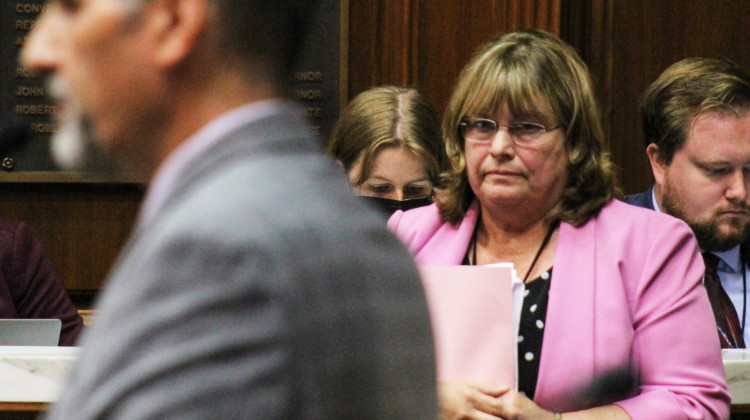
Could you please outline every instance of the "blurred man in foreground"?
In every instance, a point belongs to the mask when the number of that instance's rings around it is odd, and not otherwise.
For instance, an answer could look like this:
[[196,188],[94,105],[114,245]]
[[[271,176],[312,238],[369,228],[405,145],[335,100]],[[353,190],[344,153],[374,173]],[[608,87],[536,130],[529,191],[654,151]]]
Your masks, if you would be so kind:
[[379,418],[435,418],[436,410],[434,359],[427,308],[415,268],[408,254],[384,228],[381,218],[355,200],[334,164],[325,158],[294,104],[283,98],[287,76],[314,3],[308,0],[56,0],[49,2],[22,54],[23,63],[31,70],[49,76],[62,114],[54,149],[59,160],[70,165],[87,165],[90,156],[107,156],[121,168],[149,179],[150,186],[135,231],[109,278],[95,322],[82,341],[84,349],[62,397],[49,414],[52,419]]

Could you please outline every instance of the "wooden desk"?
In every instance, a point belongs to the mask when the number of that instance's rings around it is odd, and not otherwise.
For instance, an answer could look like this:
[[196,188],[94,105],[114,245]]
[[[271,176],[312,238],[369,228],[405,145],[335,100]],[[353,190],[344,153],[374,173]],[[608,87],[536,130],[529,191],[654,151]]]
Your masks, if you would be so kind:
[[0,402],[0,420],[35,420],[47,409],[48,405],[47,403],[27,403],[5,402]]
[[68,347],[38,347],[0,346],[0,376],[4,377],[0,385],[0,420],[35,420],[48,408],[50,403],[56,399],[66,373],[76,360],[80,352],[80,348]]

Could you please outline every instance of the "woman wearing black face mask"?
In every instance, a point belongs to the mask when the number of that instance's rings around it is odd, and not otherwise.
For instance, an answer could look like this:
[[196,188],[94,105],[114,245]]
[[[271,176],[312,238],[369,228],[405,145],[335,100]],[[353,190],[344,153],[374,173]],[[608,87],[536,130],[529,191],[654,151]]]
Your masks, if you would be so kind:
[[434,191],[440,184],[439,179],[447,164],[447,158],[441,134],[440,120],[436,111],[427,99],[414,89],[391,86],[375,87],[356,96],[343,112],[337,123],[328,146],[328,151],[345,169],[353,191],[389,214],[397,210],[406,210],[432,203]]

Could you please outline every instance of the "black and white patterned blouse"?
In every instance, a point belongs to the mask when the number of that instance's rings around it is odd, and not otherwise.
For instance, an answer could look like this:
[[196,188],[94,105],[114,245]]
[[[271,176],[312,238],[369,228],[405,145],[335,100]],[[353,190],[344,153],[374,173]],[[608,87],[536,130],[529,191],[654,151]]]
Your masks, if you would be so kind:
[[522,310],[520,320],[518,340],[518,390],[524,393],[528,398],[533,399],[537,382],[542,346],[551,279],[552,267],[546,272],[542,273],[539,277],[526,283]]

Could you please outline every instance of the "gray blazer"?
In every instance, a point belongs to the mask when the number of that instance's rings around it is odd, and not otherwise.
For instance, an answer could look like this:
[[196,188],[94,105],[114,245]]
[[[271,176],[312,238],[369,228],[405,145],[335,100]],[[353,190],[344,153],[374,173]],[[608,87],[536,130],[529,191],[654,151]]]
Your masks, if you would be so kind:
[[342,173],[321,151],[293,105],[282,112],[252,123],[229,135],[189,170],[166,202],[155,215],[138,226],[114,268],[98,304],[99,311],[91,328],[82,338],[83,351],[62,397],[49,414],[50,419],[264,419],[437,418],[434,351],[426,304],[415,267],[404,247],[387,231],[382,217],[353,197]]

